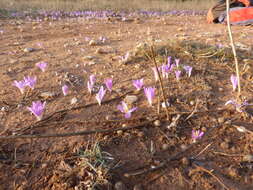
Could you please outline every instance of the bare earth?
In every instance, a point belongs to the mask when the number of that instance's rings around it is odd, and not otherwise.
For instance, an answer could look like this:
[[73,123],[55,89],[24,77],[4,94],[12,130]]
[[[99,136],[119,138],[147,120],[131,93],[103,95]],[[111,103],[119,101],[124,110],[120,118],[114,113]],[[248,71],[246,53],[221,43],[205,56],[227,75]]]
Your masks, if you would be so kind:
[[[43,21],[38,23],[21,20],[0,20],[0,28],[3,32],[0,36],[0,109],[0,122],[1,136],[18,135],[31,135],[63,133],[107,129],[124,128],[120,130],[79,136],[43,138],[2,139],[0,149],[0,189],[125,189],[153,189],[184,189],[219,190],[223,189],[248,190],[253,189],[253,130],[250,105],[244,113],[237,112],[232,105],[224,106],[225,102],[236,97],[236,93],[232,91],[230,76],[234,71],[233,58],[229,49],[217,48],[216,46],[228,47],[229,43],[225,25],[206,25],[204,16],[165,16],[154,18],[135,18],[124,21],[114,18],[102,19],[64,19],[60,21]],[[144,78],[145,86],[156,86],[151,68],[153,64],[144,54],[150,51],[143,43],[153,44],[161,59],[166,59],[164,52],[159,52],[159,48],[166,47],[167,55],[180,59],[182,64],[193,66],[193,72],[191,77],[184,76],[177,82],[173,74],[163,81],[166,95],[170,102],[168,121],[163,107],[157,114],[158,89],[153,107],[149,107],[143,92],[135,92],[132,83],[134,79]],[[252,27],[235,26],[233,30],[237,46],[242,78],[242,97],[252,103],[252,67],[253,59],[252,52],[253,34]],[[107,91],[104,101],[100,107],[96,102],[95,95],[90,95],[87,89],[87,79],[92,74],[96,74],[97,86],[101,86],[106,78],[113,77],[113,92]],[[139,107],[127,121],[116,107],[125,98],[126,94],[138,96],[138,100],[132,105]],[[12,84],[14,80],[22,80],[26,75],[37,76],[36,88],[24,96]],[[26,108],[35,100],[47,101],[45,119],[38,123]],[[192,129],[200,129],[205,132],[204,137],[192,144],[191,133]],[[42,72],[34,65],[41,60],[49,63],[46,72]],[[124,65],[119,58],[129,52],[134,52],[129,62]],[[72,88],[68,96],[62,96],[61,87],[65,83]],[[96,143],[101,149],[97,151],[103,155],[88,155],[87,152],[91,152]],[[101,36],[106,37],[105,43],[89,45],[90,40],[97,41]],[[239,132],[236,127],[241,126],[246,127],[246,132]],[[179,117],[175,125],[168,129],[171,122]],[[76,104],[70,104],[71,98],[77,97]],[[24,48],[34,48],[33,52],[25,52]],[[143,51],[135,50],[139,43]],[[43,92],[52,93],[47,98]],[[136,128],[125,130],[131,126],[136,126]]]

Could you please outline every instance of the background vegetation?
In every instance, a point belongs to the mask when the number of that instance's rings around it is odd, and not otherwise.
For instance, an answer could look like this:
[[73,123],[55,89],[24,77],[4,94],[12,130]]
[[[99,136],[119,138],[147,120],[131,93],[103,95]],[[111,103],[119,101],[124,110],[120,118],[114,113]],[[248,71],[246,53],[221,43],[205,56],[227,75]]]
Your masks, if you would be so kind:
[[209,8],[216,0],[207,0],[209,1],[203,0],[129,0],[131,1],[123,0],[0,0],[0,9],[5,10],[19,11],[30,10],[38,10],[42,9],[47,10],[62,10],[66,11],[89,10],[132,10],[152,10],[159,11],[178,10],[182,9],[187,10],[205,10]]

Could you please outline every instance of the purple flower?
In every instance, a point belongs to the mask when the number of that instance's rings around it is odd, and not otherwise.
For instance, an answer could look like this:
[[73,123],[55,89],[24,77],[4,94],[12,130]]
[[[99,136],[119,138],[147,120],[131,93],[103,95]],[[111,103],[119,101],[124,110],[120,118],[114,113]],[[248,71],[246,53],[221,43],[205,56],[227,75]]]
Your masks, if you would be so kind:
[[35,77],[26,76],[28,77],[24,77],[24,81],[26,85],[27,86],[28,86],[32,89],[34,89],[36,82],[37,79],[35,75]]
[[137,80],[133,80],[133,84],[136,88],[138,91],[142,89],[140,88],[142,88],[144,84],[143,79],[139,79]]
[[155,88],[153,87],[146,87],[148,88],[144,88],[144,92],[147,98],[149,105],[152,106],[152,102],[155,95]]
[[[155,80],[156,81],[160,80],[159,79],[159,75],[156,69],[156,67],[153,67],[152,69],[154,74]],[[159,69],[158,70],[159,72]]]
[[99,91],[96,95],[96,99],[97,99],[99,105],[101,105],[102,100],[106,92],[106,89],[105,91],[103,86],[101,86]]
[[169,67],[170,68],[171,67],[171,63],[172,57],[170,56],[168,56],[167,60],[167,64]]
[[32,106],[31,107],[27,107],[27,108],[31,113],[35,115],[38,121],[42,119],[44,109],[45,109],[46,102],[42,103],[40,102],[42,101],[35,101],[37,102],[32,102]]
[[90,75],[89,79],[92,86],[94,85],[96,80],[95,75]]
[[235,91],[237,87],[238,83],[238,79],[237,76],[233,75],[230,76],[232,77],[230,77],[233,89],[233,91]]
[[69,91],[69,88],[66,84],[62,86],[62,91],[64,96],[66,96],[67,95]]
[[192,136],[193,142],[196,142],[196,140],[201,138],[204,134],[204,132],[199,130],[192,130]]
[[176,70],[175,73],[176,79],[179,80],[180,79],[181,71],[180,70]]
[[107,88],[110,92],[112,91],[113,81],[113,79],[111,78],[107,78],[109,79],[105,79],[105,84]]
[[224,104],[226,105],[231,104],[235,107],[236,111],[241,112],[243,112],[243,108],[246,106],[252,105],[253,104],[249,104],[246,100],[244,102],[240,103],[238,103],[234,100],[229,100]]
[[163,65],[161,66],[162,74],[163,78],[168,78],[169,71],[170,67],[167,65]]
[[93,87],[93,86],[89,80],[87,83],[88,92],[89,91],[91,95]]
[[122,101],[120,106],[119,104],[117,107],[122,113],[125,113],[125,118],[127,119],[131,117],[131,113],[135,111],[137,108],[138,107],[135,107],[129,110],[128,106],[127,105],[124,101]]
[[190,66],[185,66],[183,67],[186,72],[188,75],[188,77],[190,77],[192,72],[192,67]]
[[96,78],[95,80],[95,75],[90,75],[89,80],[87,83],[87,87],[89,92],[92,93],[92,90],[94,86],[95,82]]
[[45,72],[46,68],[48,64],[47,62],[42,61],[37,63],[36,62],[36,66],[40,68],[42,72]]
[[175,59],[176,66],[179,67],[180,59]]
[[23,80],[21,81],[17,81],[15,80],[13,84],[13,86],[17,86],[15,87],[19,88],[20,91],[23,95],[25,88],[26,84]]

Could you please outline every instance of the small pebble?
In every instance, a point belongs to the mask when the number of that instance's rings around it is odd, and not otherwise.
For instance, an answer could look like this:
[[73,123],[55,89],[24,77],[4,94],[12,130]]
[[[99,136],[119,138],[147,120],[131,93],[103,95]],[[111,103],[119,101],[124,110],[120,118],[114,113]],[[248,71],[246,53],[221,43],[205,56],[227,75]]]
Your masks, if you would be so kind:
[[143,190],[143,188],[141,184],[138,184],[134,186],[133,190]]
[[141,131],[137,133],[137,136],[140,137],[144,137],[144,133],[145,132]]
[[123,133],[123,131],[122,130],[118,130],[117,133],[118,135],[122,135]]
[[90,46],[94,46],[99,45],[99,42],[95,40],[90,40],[89,43]]
[[220,145],[220,147],[224,149],[228,149],[229,148],[229,144],[226,142],[222,142]]
[[72,105],[77,103],[77,98],[75,97],[73,98],[72,98],[70,103],[72,104]]
[[190,100],[190,105],[192,105],[192,107],[195,103],[196,102],[192,100],[191,102]]
[[190,163],[188,158],[184,157],[181,159],[182,164],[185,165],[189,165],[189,163]]
[[99,54],[103,54],[106,53],[105,50],[101,49],[103,48],[99,48],[97,49],[96,49],[95,53]]
[[230,175],[232,177],[238,177],[238,172],[236,168],[228,168],[228,175]]
[[165,150],[163,151],[168,150],[169,146],[169,144],[163,144],[162,146],[162,150]]
[[160,127],[161,125],[161,124],[160,120],[156,120],[155,122],[154,120],[154,124],[156,127]]
[[218,117],[218,123],[221,123],[219,124],[224,123],[225,120],[224,117],[220,117],[219,119]]
[[25,47],[24,52],[26,52],[26,53],[35,51],[35,49],[33,48],[26,48]]
[[122,124],[122,127],[127,127],[127,124]]
[[166,104],[165,102],[162,102],[161,107],[162,105],[162,108],[170,107],[170,104],[167,100]]
[[124,99],[125,103],[129,104],[130,105],[138,101],[138,97],[134,95],[127,95]]
[[217,89],[221,92],[223,91],[223,88],[221,88]]
[[187,148],[188,147],[184,144],[180,145],[180,147],[182,150],[186,150]]
[[127,190],[127,188],[123,182],[119,181],[117,182],[116,182],[114,186],[115,190]]

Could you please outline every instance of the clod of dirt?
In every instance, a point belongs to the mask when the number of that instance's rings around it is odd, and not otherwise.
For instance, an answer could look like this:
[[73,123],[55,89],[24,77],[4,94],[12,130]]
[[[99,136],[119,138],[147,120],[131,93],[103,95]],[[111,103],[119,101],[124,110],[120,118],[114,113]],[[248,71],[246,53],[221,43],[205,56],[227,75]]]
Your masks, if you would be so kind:
[[253,162],[253,155],[247,154],[249,155],[244,155],[243,157],[243,161],[248,162]]
[[116,190],[127,190],[127,188],[123,182],[120,181],[116,183],[114,187],[115,189]]
[[220,142],[220,147],[223,149],[228,149],[229,147],[229,143],[227,142],[222,142],[221,144]]
[[127,95],[124,99],[124,100],[127,104],[131,105],[136,102],[138,101],[138,97],[134,95]]
[[117,133],[117,134],[121,136],[123,133],[123,131],[122,130],[118,130]]
[[154,120],[154,126],[159,127],[161,126],[161,124],[160,120],[156,120],[155,122]]
[[228,175],[234,178],[238,176],[238,172],[236,168],[234,168],[230,167],[229,169],[228,167]]
[[27,53],[35,51],[35,49],[33,48],[25,48],[23,51]]
[[192,107],[195,103],[196,102],[192,100],[191,102],[190,100],[190,105],[192,105]]
[[87,55],[89,56],[84,56],[83,59],[86,60],[92,60],[96,59],[96,57],[94,56]]
[[218,119],[218,123],[221,123],[219,124],[224,123],[225,120],[224,117],[219,117]]
[[72,105],[77,103],[77,101],[78,101],[76,97],[72,98],[70,102]]
[[96,49],[95,53],[99,54],[103,54],[107,53],[104,49],[100,48]]
[[188,164],[189,166],[189,162],[190,163],[188,158],[184,157],[181,159],[182,164],[187,166]]
[[48,99],[52,98],[56,96],[56,93],[52,92],[42,92],[39,96],[39,97],[44,99]]
[[93,46],[100,45],[100,41],[94,40],[90,40],[89,43],[90,46]]
[[168,150],[169,146],[169,144],[163,144],[162,146],[162,150],[165,150],[163,151]]
[[19,61],[15,59],[11,59],[9,60],[10,64],[13,64],[18,62]]
[[141,131],[137,133],[137,136],[140,137],[144,137],[144,135],[145,135],[143,131]]

